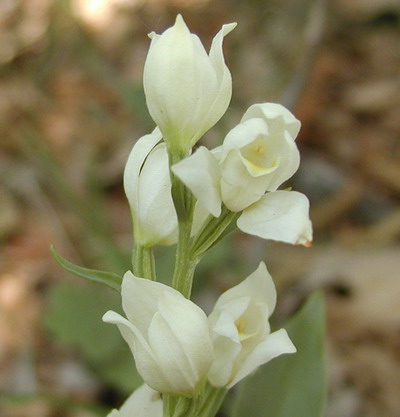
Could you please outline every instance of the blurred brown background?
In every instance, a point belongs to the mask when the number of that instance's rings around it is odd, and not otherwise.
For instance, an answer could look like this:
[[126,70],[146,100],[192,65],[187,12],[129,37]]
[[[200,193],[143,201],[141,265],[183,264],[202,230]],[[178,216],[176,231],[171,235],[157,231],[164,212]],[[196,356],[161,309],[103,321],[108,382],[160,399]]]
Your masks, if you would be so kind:
[[[129,268],[130,216],[121,185],[123,166],[134,141],[154,126],[146,110],[141,78],[149,40],[146,35],[153,30],[159,33],[173,24],[176,13],[181,12],[192,32],[199,34],[207,48],[221,24],[237,20],[239,26],[225,39],[225,55],[233,77],[233,99],[226,115],[204,138],[212,146],[219,143],[251,103],[266,101],[279,101],[292,109],[303,125],[298,141],[302,156],[302,166],[289,185],[306,194],[311,199],[315,238],[312,250],[265,242],[238,234],[214,251],[200,269],[196,296],[205,307],[213,296],[246,276],[262,258],[266,260],[281,292],[278,316],[285,319],[315,287],[325,289],[328,314],[329,399],[325,417],[400,417],[400,245],[400,4],[398,0],[217,0],[0,0],[0,416],[5,417],[87,417],[104,415],[110,407],[121,402],[137,383],[131,358],[117,333],[99,320],[104,311],[118,306],[118,297],[94,284],[87,284],[62,271],[50,257],[49,247],[52,243],[63,256],[83,266],[120,272]],[[166,276],[171,268],[168,249],[157,252]]]

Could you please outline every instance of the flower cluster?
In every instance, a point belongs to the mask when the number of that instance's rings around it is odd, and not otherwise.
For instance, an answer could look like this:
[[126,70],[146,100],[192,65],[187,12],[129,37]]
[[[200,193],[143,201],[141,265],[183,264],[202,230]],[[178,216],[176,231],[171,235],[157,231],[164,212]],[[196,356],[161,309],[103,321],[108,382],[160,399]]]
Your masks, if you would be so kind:
[[[190,33],[182,17],[178,15],[175,25],[160,35],[150,33],[151,43],[144,71],[144,85],[149,112],[157,126],[154,131],[138,140],[132,149],[124,173],[124,187],[130,205],[133,221],[135,248],[151,255],[133,258],[143,265],[133,265],[133,271],[125,274],[121,285],[122,304],[126,318],[112,311],[105,313],[103,320],[117,325],[133,354],[137,369],[146,384],[136,390],[119,411],[114,409],[108,417],[174,416],[174,406],[165,406],[168,396],[194,401],[185,415],[196,415],[195,404],[199,405],[206,392],[229,389],[263,364],[280,355],[297,351],[285,330],[272,331],[268,320],[276,307],[276,289],[265,264],[261,262],[258,268],[243,281],[220,296],[209,316],[189,298],[194,269],[209,247],[216,243],[233,224],[244,232],[267,239],[308,246],[312,239],[308,200],[302,193],[279,189],[298,169],[300,159],[295,140],[301,124],[283,105],[269,103],[254,104],[245,112],[239,124],[228,133],[220,146],[210,150],[202,146],[192,153],[192,148],[205,132],[213,126],[227,110],[232,92],[231,76],[224,59],[222,47],[223,39],[236,25],[224,25],[215,37],[207,54],[198,37]],[[153,272],[146,275],[145,271],[154,271],[151,248],[157,244],[169,245],[177,243],[177,257],[172,287],[156,281]]]
[[194,303],[172,288],[164,284],[137,277],[130,272],[125,274],[122,286],[122,305],[128,319],[112,311],[107,312],[103,317],[104,321],[118,325],[122,335],[128,344],[135,359],[138,371],[146,383],[157,392],[186,396],[192,396],[204,382],[207,377],[214,387],[231,387],[264,363],[283,353],[292,353],[296,350],[284,329],[271,333],[268,319],[274,310],[276,301],[275,287],[264,263],[261,263],[258,269],[241,283],[221,295],[208,319],[203,311]]

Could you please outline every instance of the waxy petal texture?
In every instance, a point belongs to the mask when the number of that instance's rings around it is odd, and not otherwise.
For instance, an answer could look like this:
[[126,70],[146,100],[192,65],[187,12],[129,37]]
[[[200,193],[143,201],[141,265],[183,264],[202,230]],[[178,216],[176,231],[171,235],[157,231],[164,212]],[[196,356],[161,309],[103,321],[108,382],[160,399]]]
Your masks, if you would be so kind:
[[239,229],[249,234],[268,239],[294,244],[300,244],[306,246],[310,246],[312,239],[312,225],[309,216],[309,202],[306,196],[298,192],[281,190],[271,193],[267,193],[262,199],[245,210],[239,218],[237,222]]
[[261,263],[256,271],[239,284],[221,295],[209,317],[209,323],[215,354],[215,358],[208,373],[208,377],[212,385],[219,387],[231,387],[263,364],[284,353],[292,353],[296,350],[284,329],[271,333],[268,319],[275,307],[276,301],[276,289],[264,263]]
[[177,15],[175,24],[160,35],[150,34],[152,40],[144,68],[144,88],[149,112],[163,134],[165,140],[173,147],[186,150],[191,148],[205,132],[213,126],[225,112],[230,102],[232,91],[232,83],[230,73],[224,62],[222,47],[222,40],[237,24],[226,24],[215,37],[208,56],[198,37],[190,32],[181,15]]
[[139,374],[150,387],[160,392],[165,393],[191,396],[199,385],[204,379],[213,358],[213,350],[209,334],[206,315],[200,308],[177,291],[168,286],[157,282],[135,277],[131,272],[127,272],[124,277],[122,288],[123,307],[128,320],[116,313],[109,311],[104,315],[103,320],[118,325],[122,335],[127,342],[134,356]]
[[106,417],[163,417],[163,403],[159,393],[150,388],[145,384],[144,384],[132,393],[124,403],[119,410],[112,410]]
[[228,386],[229,388],[233,386],[238,382],[253,372],[260,366],[283,354],[295,353],[296,349],[289,337],[285,329],[281,329],[272,333],[263,341],[257,345],[254,349],[247,357],[243,358],[243,362],[232,380]]
[[172,170],[177,177],[188,187],[197,199],[200,204],[210,213],[215,217],[219,217],[221,210],[221,204],[222,202],[220,188],[220,171],[217,160],[210,150],[204,147],[200,147],[189,157],[172,166]]
[[131,209],[134,226],[134,236],[136,241],[142,245],[149,247],[159,244],[169,245],[175,243],[177,238],[177,218],[171,194],[171,185],[168,162],[168,156],[165,143],[158,144],[162,137],[157,127],[152,133],[141,138],[134,145],[127,162],[124,173],[124,187]]

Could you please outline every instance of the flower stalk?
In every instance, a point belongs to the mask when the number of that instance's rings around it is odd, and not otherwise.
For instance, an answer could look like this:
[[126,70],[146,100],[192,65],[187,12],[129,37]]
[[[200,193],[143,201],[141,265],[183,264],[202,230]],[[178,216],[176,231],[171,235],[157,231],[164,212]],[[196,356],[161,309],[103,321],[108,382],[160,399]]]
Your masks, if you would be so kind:
[[[178,219],[178,236],[175,263],[172,281],[172,287],[182,293],[186,298],[190,298],[194,274],[197,262],[190,258],[191,235],[194,207],[194,199],[192,193],[170,169],[171,183],[171,192]],[[183,159],[188,156],[188,152],[176,150],[169,146],[168,151],[169,163],[170,167],[174,165]]]

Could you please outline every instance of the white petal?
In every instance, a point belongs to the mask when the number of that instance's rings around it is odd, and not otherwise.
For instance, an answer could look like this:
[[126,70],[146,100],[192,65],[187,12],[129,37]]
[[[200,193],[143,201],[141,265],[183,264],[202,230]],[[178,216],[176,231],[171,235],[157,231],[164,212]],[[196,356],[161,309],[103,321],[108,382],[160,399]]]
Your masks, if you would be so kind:
[[276,103],[258,103],[249,107],[242,118],[241,122],[245,121],[252,118],[261,118],[267,121],[271,134],[275,134],[275,132],[284,129],[289,133],[292,140],[294,141],[300,129],[301,124],[288,109],[281,105]]
[[152,133],[144,136],[137,140],[128,158],[124,172],[124,187],[131,209],[136,214],[138,210],[138,188],[139,174],[145,160],[150,152],[162,138],[160,130],[157,127]]
[[266,186],[266,191],[275,191],[287,180],[293,176],[298,169],[300,164],[300,154],[296,144],[293,140],[288,137],[290,135],[286,132],[284,132],[284,137],[280,142],[281,148],[279,152],[279,164],[277,169],[270,175],[270,180]]
[[214,324],[210,323],[212,334],[215,358],[209,371],[208,376],[209,381],[213,386],[220,387],[226,386],[230,380],[232,373],[234,361],[241,350],[240,340],[235,323],[235,318],[230,315],[226,311],[222,311]]
[[222,145],[221,162],[225,159],[229,152],[233,149],[240,149],[244,147],[252,142],[260,136],[267,136],[269,132],[268,127],[264,120],[260,118],[254,118],[242,122],[233,128],[226,136]]
[[232,23],[223,25],[220,31],[217,33],[212,42],[209,55],[211,64],[213,66],[217,79],[218,86],[212,99],[212,104],[206,109],[207,111],[204,117],[204,124],[200,129],[201,135],[217,123],[226,111],[230,102],[232,93],[232,80],[230,72],[225,63],[222,46],[224,37],[228,34],[236,27],[237,23]]
[[182,296],[179,292],[170,287],[160,283],[146,279],[135,277],[129,270],[124,276],[121,289],[122,301],[123,308],[130,322],[136,326],[144,336],[147,332],[154,314],[158,311],[158,306],[159,300],[165,292],[171,293],[177,296]]
[[268,306],[269,315],[271,315],[275,308],[277,296],[275,286],[264,262],[261,262],[256,270],[240,283],[223,293],[218,299],[214,308],[214,310],[218,310],[225,309],[235,300],[243,299],[243,297],[249,297],[254,302],[266,303]]
[[266,363],[282,354],[291,353],[296,352],[296,348],[288,337],[286,330],[281,329],[269,335],[264,341],[256,346],[254,350],[247,357],[241,365],[233,379],[227,387],[230,388],[242,379],[254,371],[261,365]]
[[163,403],[161,399],[160,394],[149,387],[145,384],[144,384],[132,393],[123,404],[119,411],[114,410],[106,417],[163,417]]
[[161,392],[184,395],[194,390],[198,380],[196,375],[193,375],[193,370],[188,366],[188,362],[185,357],[185,353],[182,347],[171,332],[169,325],[159,313],[156,313],[150,326],[148,335],[151,348],[155,355],[157,361],[164,372],[171,376],[169,386]]
[[152,246],[156,244],[171,244],[176,242],[178,225],[176,212],[174,206],[171,193],[171,185],[168,161],[168,156],[165,143],[162,143],[153,148],[142,168],[138,185],[138,197],[139,201],[137,214],[139,231],[135,231],[135,237],[139,242],[145,246]]
[[212,153],[206,147],[199,147],[194,154],[174,165],[171,169],[177,177],[187,186],[202,205],[206,209],[215,217],[219,217],[221,210],[220,177],[218,162]]
[[[220,313],[225,312],[230,315],[234,321],[240,318],[241,315],[245,313],[251,301],[251,299],[247,294],[232,290],[238,286],[235,286],[224,292],[218,299],[215,305],[213,310],[209,316],[209,322],[212,327],[214,327],[219,319]],[[221,334],[222,328],[219,328],[218,332]]]
[[221,165],[221,193],[223,202],[228,209],[234,212],[240,212],[259,200],[265,193],[266,189],[266,185],[269,181],[269,177],[261,177],[255,178],[251,175],[249,173],[241,158],[239,150],[231,150]]
[[224,37],[234,28],[234,24],[224,25],[213,41],[209,56],[206,52],[198,37],[190,32],[182,17],[178,14],[175,24],[160,35],[151,34],[152,39],[144,70],[144,86],[148,108],[153,119],[160,128],[166,141],[173,145],[185,149],[191,148],[203,134],[217,122],[226,110],[231,97],[232,84],[229,71],[225,64],[222,51],[222,42]]
[[167,140],[172,137],[178,142],[191,141],[194,136],[198,136],[199,120],[203,123],[204,114],[202,106],[204,100],[208,101],[210,96],[214,96],[217,85],[217,78],[208,56],[198,37],[190,33],[182,17],[178,15],[174,26],[168,29],[160,36],[152,40],[145,64],[143,81],[149,112]]
[[241,211],[260,199],[264,194],[266,190],[266,181],[270,181],[264,177],[255,178],[250,173],[243,161],[240,150],[261,136],[262,137],[268,135],[268,130],[266,125],[262,119],[252,119],[238,125],[230,131],[224,140],[222,147],[220,156],[221,176],[221,189],[222,199],[226,207],[233,212],[237,212]]
[[200,381],[204,378],[210,366],[213,356],[211,341],[209,335],[207,319],[203,311],[196,305],[182,296],[178,296],[166,292],[159,302],[159,310],[153,318],[149,331],[149,344],[164,372],[172,376],[174,387],[170,392],[185,394],[192,392]]
[[170,375],[166,374],[157,362],[146,340],[136,327],[122,316],[112,311],[107,311],[103,317],[103,321],[117,325],[123,337],[128,344],[134,356],[137,370],[147,384],[154,389],[163,393],[171,387],[172,383]]
[[290,191],[277,191],[275,192],[267,193],[263,198],[245,210],[239,218],[237,222],[238,228],[247,233],[266,239],[270,239],[295,244],[301,244],[305,246],[309,246],[312,239],[312,226],[309,217],[309,202],[306,196],[298,192]]

